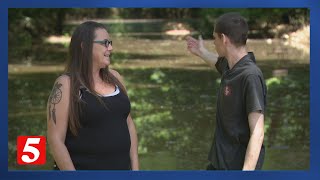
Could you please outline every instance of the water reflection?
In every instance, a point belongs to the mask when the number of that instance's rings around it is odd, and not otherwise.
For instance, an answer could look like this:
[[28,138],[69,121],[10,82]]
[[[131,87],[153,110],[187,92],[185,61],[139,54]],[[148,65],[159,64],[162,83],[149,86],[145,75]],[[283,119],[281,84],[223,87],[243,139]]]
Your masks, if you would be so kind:
[[[207,157],[213,136],[215,124],[215,110],[216,94],[219,83],[219,76],[216,71],[208,70],[196,70],[155,68],[134,69],[124,68],[119,71],[125,78],[129,95],[132,103],[132,114],[138,130],[141,169],[148,170],[198,170],[205,169],[207,162]],[[268,86],[268,109],[266,117],[266,128],[265,143],[267,147],[264,170],[309,169],[309,65],[291,65],[287,67],[289,71],[288,76],[276,78],[272,76],[270,64],[261,62],[260,66],[265,73]],[[26,74],[9,74],[9,119],[8,124],[9,140],[8,145],[9,169],[52,169],[52,158],[49,154],[46,166],[17,166],[16,161],[16,139],[18,135],[46,135],[46,102],[54,81],[58,73],[30,73]]]

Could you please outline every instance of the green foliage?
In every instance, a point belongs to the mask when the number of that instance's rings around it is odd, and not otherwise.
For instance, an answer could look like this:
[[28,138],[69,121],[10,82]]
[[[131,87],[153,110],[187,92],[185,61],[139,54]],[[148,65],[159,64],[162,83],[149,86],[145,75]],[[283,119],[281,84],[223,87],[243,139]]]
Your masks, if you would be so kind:
[[[309,23],[309,9],[303,8],[271,8],[239,9],[207,8],[113,8],[87,8],[89,9],[77,8],[72,9],[64,8],[9,8],[9,28],[8,32],[9,42],[9,62],[31,62],[32,59],[38,61],[44,58],[38,56],[37,52],[42,51],[41,47],[44,46],[44,39],[50,35],[71,35],[76,24],[71,21],[75,20],[92,19],[100,18],[105,19],[124,19],[128,18],[133,19],[135,18],[140,19],[163,19],[163,22],[147,23],[149,24],[133,23],[128,24],[120,23],[108,23],[107,25],[114,36],[126,36],[130,33],[141,34],[136,36],[142,38],[164,38],[160,35],[166,30],[166,25],[178,22],[183,24],[189,30],[196,34],[199,33],[203,35],[203,38],[212,38],[213,25],[217,17],[226,12],[235,11],[240,12],[243,16],[247,18],[251,30],[249,34],[249,38],[259,38],[276,37],[274,30],[279,24],[285,24],[289,25],[284,31],[293,31],[302,26]],[[151,33],[160,34],[157,36],[144,36],[143,34]],[[64,59],[60,55],[57,60]],[[67,43],[62,46],[67,47]]]
[[289,31],[294,31],[303,26],[310,24],[310,20],[309,9],[305,8],[272,8],[233,9],[205,9],[200,9],[200,16],[202,17],[202,21],[200,26],[201,32],[205,38],[211,38],[213,30],[215,19],[224,13],[229,12],[238,12],[247,19],[249,26],[250,31],[249,34],[249,38],[264,38],[273,37],[274,35],[271,30],[276,28],[277,25],[284,24],[291,26],[291,27],[286,29]]
[[65,19],[66,13],[72,10],[68,9],[45,9],[47,8],[37,9],[30,8],[26,9],[19,8],[15,9],[9,9],[9,13],[8,17],[9,21],[8,39],[9,43],[9,62],[14,62],[15,60],[19,60],[21,64],[21,60],[31,60],[38,57],[33,53],[37,53],[37,46],[44,44],[43,38],[49,35],[62,35]]
[[[270,146],[292,145],[294,140],[299,142],[304,141],[309,145],[309,138],[305,139],[305,137],[309,137],[309,129],[302,128],[310,126],[309,125],[309,79],[307,76],[303,76],[299,77],[295,75],[284,77],[273,77],[266,80],[266,82],[268,89],[268,97],[267,118],[265,122],[266,124],[266,133],[270,134],[268,144]],[[308,145],[304,145],[303,147],[308,147]]]
[[24,9],[18,8],[20,9],[9,9],[9,33],[22,32],[20,31],[25,30],[34,38],[40,38],[44,36],[44,35],[55,34],[61,35],[64,22],[65,22],[65,17],[67,13],[73,10],[65,8],[61,9],[48,9],[44,8],[40,9],[31,9],[33,8]]
[[280,85],[281,81],[281,78],[277,77],[273,77],[266,80],[266,82],[267,87],[271,88],[269,87],[276,85]]
[[157,69],[155,69],[153,73],[150,77],[150,79],[156,82],[157,83],[162,83],[163,81],[163,77],[164,79],[165,75],[161,70]]

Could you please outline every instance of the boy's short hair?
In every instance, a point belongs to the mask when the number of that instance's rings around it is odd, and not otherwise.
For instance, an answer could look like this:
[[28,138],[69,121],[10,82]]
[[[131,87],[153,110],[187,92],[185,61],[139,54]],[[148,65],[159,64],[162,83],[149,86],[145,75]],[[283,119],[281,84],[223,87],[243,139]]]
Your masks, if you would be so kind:
[[222,15],[216,20],[214,30],[217,34],[222,34],[222,33],[226,35],[236,47],[238,47],[246,45],[247,38],[248,34],[248,25],[246,19],[240,15],[241,14],[234,12],[230,12],[232,13],[227,13]]

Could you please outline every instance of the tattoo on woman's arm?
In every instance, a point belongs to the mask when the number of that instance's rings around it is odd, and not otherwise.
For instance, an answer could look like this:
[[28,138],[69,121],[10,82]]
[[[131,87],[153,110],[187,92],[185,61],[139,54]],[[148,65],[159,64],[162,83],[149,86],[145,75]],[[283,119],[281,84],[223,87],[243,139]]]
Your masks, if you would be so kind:
[[[51,118],[56,125],[56,117],[55,110],[56,112],[55,105],[57,104],[61,101],[62,97],[62,93],[61,89],[60,89],[62,85],[61,83],[57,82],[54,86],[49,98],[49,111],[48,109],[49,114],[49,118],[50,120]],[[51,106],[53,106],[52,112],[51,110]]]

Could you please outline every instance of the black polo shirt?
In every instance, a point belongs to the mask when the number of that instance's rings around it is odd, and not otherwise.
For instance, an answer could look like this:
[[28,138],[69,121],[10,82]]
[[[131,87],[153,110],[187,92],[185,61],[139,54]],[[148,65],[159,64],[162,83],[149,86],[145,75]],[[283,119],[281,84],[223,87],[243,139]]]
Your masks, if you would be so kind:
[[[234,170],[241,170],[243,167],[247,146],[250,138],[250,130],[248,120],[249,113],[257,111],[265,112],[266,98],[266,87],[261,70],[256,65],[253,53],[250,53],[239,60],[232,69],[229,69],[227,61],[225,58],[219,58],[216,64],[216,68],[222,76],[219,90],[218,92],[215,135],[208,159],[216,169],[227,170],[227,169]],[[264,145],[262,147],[256,169],[261,169],[264,156]]]

